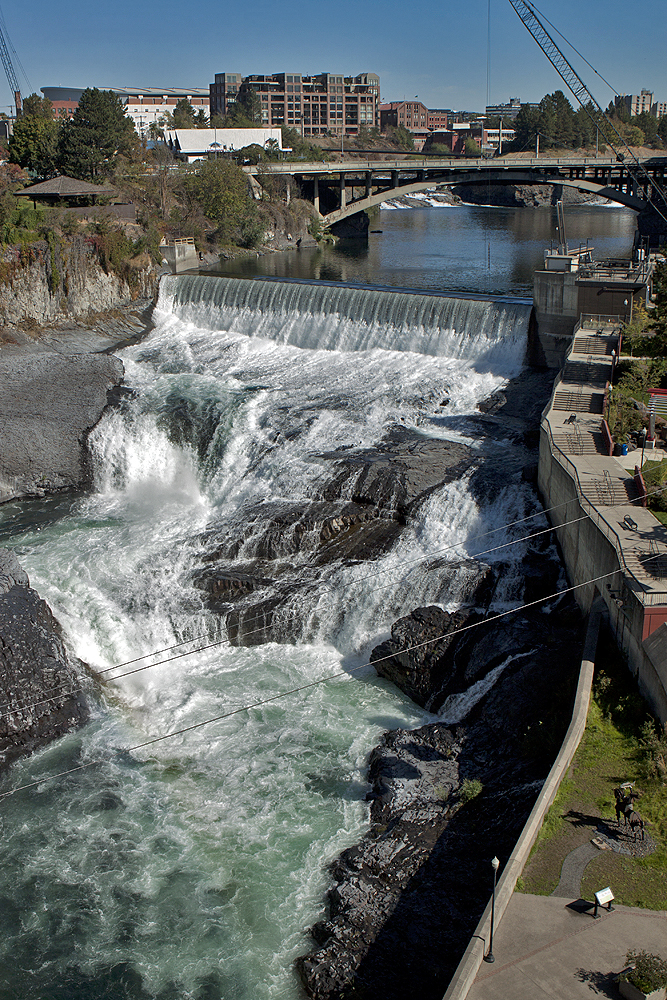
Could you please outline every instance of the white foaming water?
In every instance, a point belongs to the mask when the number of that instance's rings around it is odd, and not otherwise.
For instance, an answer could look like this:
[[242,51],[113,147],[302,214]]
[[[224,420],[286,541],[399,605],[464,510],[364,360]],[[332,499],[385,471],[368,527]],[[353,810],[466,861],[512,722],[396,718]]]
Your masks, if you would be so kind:
[[[327,883],[325,864],[362,835],[367,823],[364,776],[367,754],[385,728],[420,725],[431,718],[361,664],[397,617],[426,602],[454,608],[498,534],[474,538],[512,518],[518,502],[509,489],[481,513],[462,479],[433,493],[387,555],[373,563],[330,567],[303,603],[303,643],[232,649],[226,643],[120,678],[124,670],[169,658],[170,652],[110,671],[102,702],[88,727],[13,767],[6,780],[11,788],[95,760],[94,766],[14,795],[0,811],[4,853],[0,882],[6,917],[0,972],[13,996],[48,995],[57,985],[75,995],[97,997],[126,974],[128,997],[298,998],[292,961],[309,946],[303,931],[320,916]],[[332,472],[324,454],[344,448],[346,455],[375,444],[396,424],[426,435],[450,436],[439,403],[448,396],[447,415],[461,420],[522,366],[527,316],[516,306],[405,295],[399,305],[373,293],[325,288],[326,309],[316,314],[312,287],[285,284],[248,291],[241,283],[189,278],[165,281],[151,336],[122,353],[133,398],[105,416],[91,436],[96,488],[59,521],[20,538],[16,549],[34,585],[55,610],[74,652],[99,671],[195,637],[214,643],[221,626],[192,583],[206,553],[209,529],[233,531],[246,510],[271,500],[306,505]],[[286,697],[129,753],[126,749],[282,694]],[[328,677],[327,682],[293,695],[294,689]]]
[[466,691],[450,695],[444,702],[438,713],[441,720],[448,725],[455,725],[462,721],[474,707],[494,685],[510,663],[529,655],[535,651],[530,651],[513,656],[511,655],[491,670],[482,678],[470,686]]

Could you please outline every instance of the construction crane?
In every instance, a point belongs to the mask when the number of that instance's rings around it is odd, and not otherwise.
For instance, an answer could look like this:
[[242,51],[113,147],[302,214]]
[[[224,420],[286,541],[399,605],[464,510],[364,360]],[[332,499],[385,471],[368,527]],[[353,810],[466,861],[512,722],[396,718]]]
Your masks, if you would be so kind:
[[9,52],[6,37],[6,27],[3,32],[1,13],[0,11],[0,57],[2,61],[9,84],[10,89],[13,93],[17,119],[22,113],[22,98],[18,81]]
[[640,189],[644,188],[647,201],[667,224],[667,194],[648,173],[613,123],[607,116],[562,52],[540,20],[532,6],[527,0],[508,0],[521,20],[581,106],[615,154],[619,162],[624,162],[629,173]]

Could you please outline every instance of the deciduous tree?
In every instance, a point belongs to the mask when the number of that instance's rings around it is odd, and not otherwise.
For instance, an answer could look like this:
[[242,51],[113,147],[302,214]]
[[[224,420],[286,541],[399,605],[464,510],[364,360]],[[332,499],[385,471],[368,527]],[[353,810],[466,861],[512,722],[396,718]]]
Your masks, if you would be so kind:
[[215,226],[218,237],[224,244],[235,240],[243,245],[250,245],[259,237],[261,229],[258,223],[256,207],[249,194],[247,178],[239,166],[226,159],[205,160],[194,170],[188,173],[181,182],[182,192],[191,207],[199,206],[204,214]]
[[59,125],[53,118],[42,115],[25,114],[16,120],[12,136],[9,141],[9,158],[11,162],[31,171],[40,179],[48,178],[56,172],[56,166]]

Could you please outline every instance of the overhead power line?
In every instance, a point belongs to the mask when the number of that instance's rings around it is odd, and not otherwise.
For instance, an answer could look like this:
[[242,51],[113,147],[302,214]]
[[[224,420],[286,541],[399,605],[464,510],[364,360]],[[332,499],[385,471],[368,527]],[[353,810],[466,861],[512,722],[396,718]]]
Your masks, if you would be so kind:
[[[275,695],[248,703],[214,717],[149,739],[129,747],[119,748],[123,753],[130,753],[231,718],[242,713],[271,704],[342,677],[346,677],[367,667],[391,658],[393,653],[374,661],[369,661],[279,693]],[[424,641],[400,649],[401,653],[410,652],[519,612],[556,599],[576,590],[616,575],[620,571],[617,569],[506,611],[494,615],[488,619],[470,624]],[[19,791],[35,787],[49,781],[104,763],[101,757],[52,775],[48,775],[0,794],[0,799],[6,798]]]
[[[228,636],[207,644],[133,669],[109,678],[113,681],[192,655],[221,646],[232,646],[232,641]],[[28,705],[16,705],[8,711],[0,712],[0,720],[73,696],[82,692],[85,689],[81,685],[68,691],[55,688],[50,689],[54,695]],[[476,556],[488,555],[501,549],[527,542],[535,538],[553,531],[551,526],[476,553]],[[97,672],[101,674],[177,648],[183,645],[196,642],[203,638],[210,638],[207,634],[200,637],[186,640],[172,646],[124,662]],[[461,543],[456,543],[426,557],[421,557],[414,561],[408,572],[420,565],[428,564],[435,556],[458,547]],[[543,513],[539,513],[491,530],[475,537],[483,537],[516,524],[523,523]],[[558,527],[565,527],[586,519],[589,514],[584,514],[566,521]],[[244,639],[264,630],[265,626],[263,623],[259,628],[244,632]],[[377,576],[381,572],[389,572],[394,567],[388,567],[355,582],[360,582]],[[395,580],[372,590],[376,592],[395,586]],[[245,624],[251,624],[257,621],[264,621],[263,616],[259,615],[246,620]],[[648,496],[663,492],[667,489],[667,485],[652,491]],[[554,510],[571,502],[567,501],[548,510]],[[609,507],[625,506],[624,501]],[[5,703],[0,709],[9,709],[9,703]]]

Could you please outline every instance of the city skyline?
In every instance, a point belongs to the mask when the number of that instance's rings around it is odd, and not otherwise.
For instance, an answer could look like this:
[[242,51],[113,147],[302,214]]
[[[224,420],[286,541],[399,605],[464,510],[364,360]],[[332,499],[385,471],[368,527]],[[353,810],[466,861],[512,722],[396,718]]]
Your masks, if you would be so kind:
[[[4,24],[18,59],[11,52],[23,96],[46,86],[81,87],[207,87],[217,72],[270,73],[293,70],[303,73],[341,72],[349,76],[372,71],[380,76],[382,101],[419,98],[427,107],[477,111],[517,96],[530,103],[557,89],[568,91],[506,0],[471,0],[464,12],[427,0],[418,7],[418,16],[392,0],[383,5],[382,12],[344,0],[333,7],[322,0],[285,0],[278,8],[264,0],[257,0],[251,12],[235,3],[204,0],[197,7],[197,19],[186,20],[181,4],[148,0],[139,6],[120,0],[110,20],[108,8],[99,10],[74,0],[56,8],[42,0],[34,0],[29,19],[19,17],[14,10],[4,11]],[[595,10],[574,0],[540,0],[539,9],[595,67],[599,76],[555,37],[602,107],[614,98],[603,77],[620,93],[638,93],[644,87],[654,92],[657,100],[667,100],[667,70],[661,52],[667,18],[666,0],[645,0],[641,22],[649,27],[645,35],[627,21],[627,5],[608,0],[603,25]],[[13,99],[4,72],[1,77],[0,110],[7,112]],[[487,75],[488,6],[491,10],[490,71]]]

